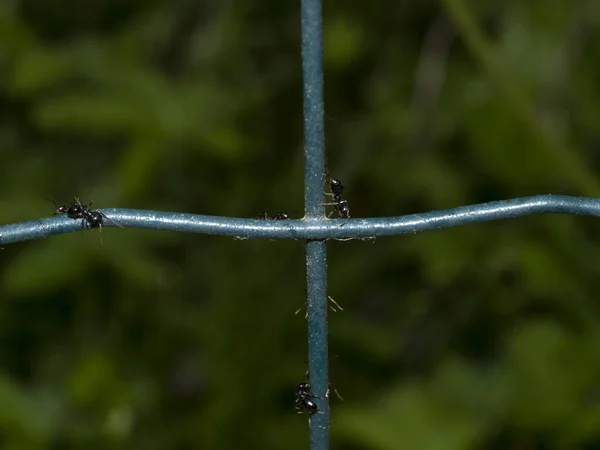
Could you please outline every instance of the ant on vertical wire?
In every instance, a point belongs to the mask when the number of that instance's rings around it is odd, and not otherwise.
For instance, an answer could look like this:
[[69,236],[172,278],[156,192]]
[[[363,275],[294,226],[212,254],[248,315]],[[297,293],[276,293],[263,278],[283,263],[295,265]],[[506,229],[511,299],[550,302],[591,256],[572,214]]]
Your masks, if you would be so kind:
[[[345,219],[350,219],[350,214],[347,200],[343,199],[342,195],[344,188],[343,183],[338,179],[330,179],[330,187],[331,193],[325,193],[333,198],[333,202],[321,204],[324,206],[334,206],[336,211],[338,212],[340,218]],[[343,224],[340,226],[344,226],[347,222]]]
[[[312,400],[316,398],[321,398],[314,395],[310,392],[310,379],[309,372],[308,369],[305,375],[306,381],[301,383],[297,387],[296,393],[295,408],[299,414],[308,414],[312,415],[319,412],[318,405]],[[333,390],[338,398],[342,401],[344,400],[335,387]],[[330,386],[326,393],[326,398],[329,398],[331,383]]]
[[303,382],[298,385],[296,392],[295,408],[298,414],[310,414],[311,416],[319,412],[318,404],[312,400],[317,397],[313,395],[310,391],[310,383],[306,382]]
[[56,208],[54,215],[66,214],[70,219],[81,219],[82,230],[89,228],[99,228],[101,243],[102,246],[103,244],[101,233],[104,225],[104,220],[107,220],[122,228],[125,228],[108,217],[102,212],[95,210],[91,210],[92,201],[87,205],[82,204],[78,198],[74,197],[72,205],[58,205],[52,200],[46,198],[44,199],[54,204]]

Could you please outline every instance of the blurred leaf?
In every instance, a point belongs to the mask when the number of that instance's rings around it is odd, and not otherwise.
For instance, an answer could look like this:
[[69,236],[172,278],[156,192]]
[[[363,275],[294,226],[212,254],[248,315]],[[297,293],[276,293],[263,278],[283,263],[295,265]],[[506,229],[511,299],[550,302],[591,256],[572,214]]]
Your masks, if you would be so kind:
[[9,87],[12,91],[22,96],[29,96],[65,80],[73,71],[70,60],[59,53],[50,51],[44,48],[35,48],[28,52],[23,52],[15,65]]
[[435,402],[422,387],[411,383],[388,392],[385,398],[379,401],[376,407],[357,409],[349,408],[339,414],[339,433],[347,439],[375,449],[388,449],[392,450],[408,448],[419,450],[461,450],[478,447],[482,434],[475,422],[457,411],[447,410]]
[[353,23],[347,16],[339,15],[333,20],[329,21],[324,28],[323,33],[324,58],[325,64],[339,69],[354,63],[363,50],[363,46],[364,34],[361,29],[359,24]]
[[79,236],[74,235],[60,239],[56,238],[38,242],[21,252],[18,257],[13,260],[11,264],[2,274],[2,284],[7,293],[20,296],[41,294],[68,284],[72,281],[82,277],[87,269],[83,262],[86,258],[85,251]]

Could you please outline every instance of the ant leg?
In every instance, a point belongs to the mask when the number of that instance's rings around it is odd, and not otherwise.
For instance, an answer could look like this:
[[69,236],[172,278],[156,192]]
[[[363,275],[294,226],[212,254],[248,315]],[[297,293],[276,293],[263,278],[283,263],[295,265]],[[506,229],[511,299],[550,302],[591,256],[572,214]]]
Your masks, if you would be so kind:
[[345,219],[343,218],[347,219],[346,223],[342,224],[340,227],[344,226],[348,221],[350,218],[349,214],[347,215],[342,214],[344,213],[340,213],[339,208],[340,203],[321,203],[323,204],[319,204],[319,206],[336,206],[335,211],[330,212],[326,218],[330,218],[332,214],[337,211],[340,216],[340,218]]
[[107,216],[103,213],[99,211],[98,211],[101,216],[105,219],[111,222],[115,225],[121,228],[126,228],[126,227],[120,224]]
[[102,223],[99,223],[99,233],[100,237],[101,247],[103,247],[102,229]]
[[80,207],[83,213],[88,212],[89,212],[93,203],[93,201],[92,201],[87,205],[83,205],[78,197],[74,197],[74,205],[76,205]]
[[[334,214],[335,211],[330,212],[327,216],[327,218],[330,218],[332,214]],[[332,204],[320,204],[320,206],[323,206],[330,205]]]
[[52,200],[48,198],[44,198],[44,200],[46,200],[50,202],[55,206],[55,210],[54,214],[52,215],[57,215],[59,214],[55,211],[57,210],[58,210],[58,205]]

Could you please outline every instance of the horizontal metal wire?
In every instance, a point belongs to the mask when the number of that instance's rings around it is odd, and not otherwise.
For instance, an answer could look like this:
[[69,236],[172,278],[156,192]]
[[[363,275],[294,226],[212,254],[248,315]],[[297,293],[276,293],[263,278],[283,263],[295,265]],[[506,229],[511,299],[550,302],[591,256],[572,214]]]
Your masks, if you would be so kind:
[[[335,239],[366,238],[414,233],[488,221],[515,218],[528,215],[548,213],[600,216],[600,199],[554,195],[549,194],[466,206],[450,209],[394,217],[376,218],[337,219],[265,220],[233,218],[129,209],[106,209],[100,210],[123,227],[228,236],[242,238],[297,239]],[[52,235],[73,232],[81,230],[81,220],[74,220],[64,216],[56,216],[47,218],[0,226],[0,245],[48,237]],[[106,220],[105,225],[109,227],[116,225]]]

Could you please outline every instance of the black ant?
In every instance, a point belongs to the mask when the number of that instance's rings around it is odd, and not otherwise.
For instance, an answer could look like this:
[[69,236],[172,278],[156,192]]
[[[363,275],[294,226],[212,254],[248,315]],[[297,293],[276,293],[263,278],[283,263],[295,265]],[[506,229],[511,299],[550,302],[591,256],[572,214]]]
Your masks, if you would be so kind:
[[265,209],[260,215],[255,217],[255,219],[264,220],[290,220],[291,218],[290,214],[286,212],[280,212],[276,214],[276,215],[272,217],[268,215],[268,213]]
[[[338,179],[330,179],[330,187],[331,193],[326,193],[326,195],[330,195],[333,199],[333,203],[324,203],[323,206],[329,205],[334,206],[338,213],[341,219],[350,219],[350,214],[347,200],[342,199],[342,195],[344,188],[343,183]],[[345,223],[341,225],[342,227]]]
[[257,216],[253,217],[256,219],[261,220],[270,220],[270,218],[267,211],[265,209],[262,213]]
[[[91,210],[92,201],[87,205],[82,204],[78,198],[74,197],[72,205],[58,205],[53,201],[46,198],[46,199],[54,204],[56,208],[54,215],[65,214],[70,218],[75,219],[81,219],[82,229],[89,228],[99,228],[99,233],[101,234],[105,219],[120,227],[124,227],[118,224],[101,212],[96,210]],[[100,236],[101,240],[101,246],[102,244],[102,236]]]
[[58,205],[51,199],[46,198],[44,199],[54,204],[56,208],[54,215],[66,214],[69,218],[76,219],[84,219],[86,215],[89,211],[92,203],[88,205],[84,205],[75,197],[72,205]]
[[312,400],[317,397],[311,394],[310,389],[310,383],[306,382],[303,382],[298,385],[296,392],[295,408],[299,414],[308,414],[313,415],[319,412],[318,404]]
[[290,220],[291,218],[291,216],[286,212],[280,212],[275,215],[274,220]]
[[[318,405],[312,400],[319,397],[313,395],[310,391],[310,382],[309,373],[308,369],[305,375],[307,381],[300,383],[297,388],[296,393],[295,408],[298,412],[298,414],[308,414],[312,415],[319,412]],[[333,390],[339,399],[343,401],[343,399],[335,387]],[[328,389],[325,397],[329,399],[330,389]]]

